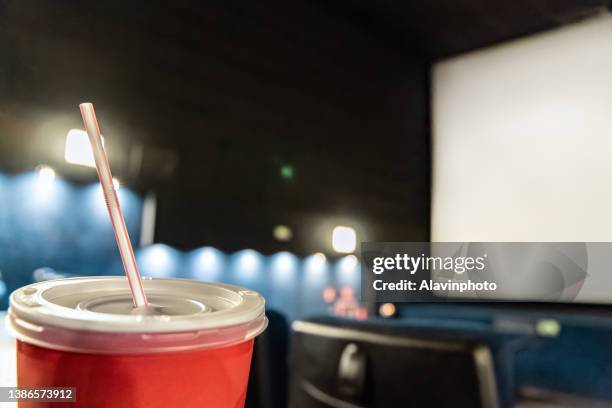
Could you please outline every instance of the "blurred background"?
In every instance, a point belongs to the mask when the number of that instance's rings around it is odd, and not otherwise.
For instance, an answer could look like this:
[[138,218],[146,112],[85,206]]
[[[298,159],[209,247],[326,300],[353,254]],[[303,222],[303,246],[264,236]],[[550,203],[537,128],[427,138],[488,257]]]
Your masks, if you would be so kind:
[[[412,336],[484,346],[492,355],[489,384],[470,365],[435,371],[435,376],[479,378],[468,384],[447,384],[449,390],[479,389],[462,402],[467,406],[510,406],[545,401],[553,406],[603,406],[612,399],[611,303],[612,277],[581,305],[532,303],[485,305],[373,305],[360,302],[360,242],[372,241],[612,241],[612,164],[612,17],[606,0],[443,1],[337,0],[164,2],[0,0],[0,311],[7,308],[9,292],[28,283],[65,276],[118,275],[123,272],[77,104],[94,103],[139,267],[144,276],[191,278],[247,286],[264,294],[271,319],[269,339],[261,340],[249,397],[251,406],[299,406],[400,406],[370,388],[372,380],[350,378],[309,388],[286,383],[287,372],[300,379],[302,362],[318,358],[300,352],[304,336],[327,337],[313,327],[373,332],[402,338]],[[399,376],[405,369],[366,368],[360,368],[401,394]],[[452,406],[452,402],[423,398],[416,406]],[[265,353],[270,347],[295,353],[277,360]],[[330,362],[343,350],[321,347]],[[425,364],[408,358],[397,364]]]
[[[274,303],[267,271],[277,262],[289,287],[302,280],[306,257],[316,254],[313,269],[330,269],[313,280],[322,304],[322,287],[357,289],[357,261],[352,254],[363,240],[427,240],[429,236],[429,158],[427,65],[420,54],[386,42],[327,5],[309,2],[274,2],[265,7],[247,2],[196,2],[182,6],[165,3],[83,2],[48,3],[2,1],[2,42],[0,128],[1,185],[0,230],[0,270],[8,292],[32,280],[35,269],[49,267],[61,274],[118,274],[121,266],[97,182],[77,106],[81,101],[93,101],[99,117],[131,237],[139,245],[161,244],[139,251],[144,275],[201,277],[257,287]],[[336,226],[345,226],[349,245],[342,251],[333,250],[332,234]],[[286,305],[280,304],[301,313],[294,301]]]
[[[296,289],[305,269],[329,270],[309,273],[319,293],[302,306],[324,304],[322,288],[356,290],[358,263],[353,254],[362,240],[427,240],[429,236],[429,162],[427,64],[416,53],[388,44],[336,10],[315,2],[274,2],[265,7],[247,2],[196,2],[182,6],[165,3],[83,2],[52,3],[3,1],[0,126],[1,187],[0,228],[0,268],[6,288],[0,304],[6,307],[6,293],[31,281],[35,270],[48,267],[61,274],[119,274],[122,268],[97,182],[77,105],[84,100],[95,103],[132,240],[144,248],[138,251],[144,275],[206,278],[257,287],[274,304],[275,283]],[[349,245],[342,251],[333,250],[332,234],[336,226],[344,226]],[[303,313],[291,296],[278,295],[278,301],[292,313]],[[268,278],[271,268],[286,277],[277,283]]]

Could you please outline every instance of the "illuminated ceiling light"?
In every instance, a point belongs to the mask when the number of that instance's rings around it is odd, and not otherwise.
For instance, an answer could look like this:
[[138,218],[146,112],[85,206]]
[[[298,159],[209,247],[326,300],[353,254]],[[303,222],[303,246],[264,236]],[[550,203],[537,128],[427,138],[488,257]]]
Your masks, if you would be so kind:
[[149,256],[152,263],[160,267],[167,267],[170,265],[171,259],[168,249],[163,245],[159,244],[157,245],[153,245],[150,249]]
[[356,245],[356,234],[355,230],[351,227],[345,226],[337,226],[333,229],[332,236],[332,246],[335,251],[339,253],[351,253],[355,251]]
[[273,264],[274,268],[280,271],[286,271],[291,270],[294,265],[294,261],[293,257],[290,253],[286,252],[280,252],[276,257]]
[[339,261],[340,263],[339,268],[340,266],[340,271],[344,273],[350,273],[354,271],[358,264],[358,260],[356,256],[352,255],[349,255],[344,257]]
[[305,285],[313,285],[317,287],[325,282],[326,271],[328,271],[328,265],[326,257],[324,254],[319,252],[309,256],[304,259],[303,267],[305,274]]
[[204,248],[201,252],[198,257],[198,262],[201,267],[207,270],[215,269],[218,263],[218,256],[213,248]]
[[38,166],[38,185],[44,187],[48,187],[52,185],[56,177],[56,173],[54,169],[48,166]]
[[317,273],[325,271],[327,259],[324,254],[319,252],[314,254],[310,256],[305,259],[305,270],[310,273]]
[[293,166],[289,165],[282,165],[280,169],[280,173],[282,178],[288,180],[289,180],[293,179],[294,175],[294,170]]
[[145,276],[162,277],[172,276],[174,266],[174,262],[172,250],[168,246],[161,244],[155,244],[145,249],[141,255],[141,271]]
[[[90,142],[87,134],[84,130],[76,129],[71,129],[66,136],[65,153],[65,159],[68,163],[91,167],[95,167],[95,162]],[[104,139],[102,136],[102,143],[104,146]]]
[[384,303],[380,305],[379,310],[379,314],[383,317],[388,318],[394,316],[396,312],[396,306],[392,303]]
[[239,266],[242,271],[247,272],[252,272],[256,270],[259,265],[259,261],[258,254],[253,250],[244,250],[240,256],[239,261]]
[[295,255],[288,252],[281,252],[272,256],[270,265],[271,279],[274,286],[279,288],[296,283],[296,276],[298,261]]
[[313,254],[311,258],[310,259],[312,263],[312,266],[318,268],[322,267],[325,263],[327,259],[325,255],[323,253],[319,252],[314,254]]
[[275,239],[282,242],[286,242],[292,239],[293,235],[292,229],[285,225],[277,225],[273,230],[273,235]]
[[315,258],[320,262],[325,262],[327,259],[325,255],[321,252],[318,252],[313,255],[314,259]]
[[210,247],[204,247],[199,249],[198,249],[191,254],[189,260],[189,270],[194,278],[207,281],[218,281],[221,277],[225,269],[225,254],[217,249]]
[[224,257],[223,253],[211,247],[205,247],[195,252],[194,264],[192,270],[193,274],[197,279],[210,280],[218,280],[221,276],[222,270],[223,272]]

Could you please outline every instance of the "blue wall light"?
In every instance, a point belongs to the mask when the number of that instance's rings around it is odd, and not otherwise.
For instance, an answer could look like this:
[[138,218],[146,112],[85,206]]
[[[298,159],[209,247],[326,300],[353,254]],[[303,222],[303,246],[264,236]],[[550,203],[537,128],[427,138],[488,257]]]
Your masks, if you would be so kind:
[[359,261],[356,256],[352,255],[347,255],[338,260],[336,267],[336,279],[340,287],[348,286],[356,290],[359,289],[359,278],[360,266]]
[[14,182],[12,196],[6,196],[11,199],[13,205],[17,207],[20,212],[27,212],[29,216],[43,217],[56,216],[62,211],[64,206],[68,204],[69,198],[68,186],[66,182],[57,176],[54,170],[47,166],[40,166],[37,171],[19,175],[14,178]]
[[297,278],[297,273],[299,261],[297,257],[288,252],[281,252],[271,256],[270,262],[271,277],[276,285],[285,286],[294,283],[295,285]]
[[303,263],[304,267],[304,280],[307,286],[310,285],[316,285],[326,280],[329,270],[329,265],[326,256],[322,253],[316,253],[305,258]]
[[294,319],[299,309],[299,304],[300,294],[298,290],[300,285],[298,276],[299,262],[296,256],[287,252],[281,252],[270,256],[268,279],[269,293],[269,306],[286,314],[290,319]]
[[143,276],[154,277],[178,277],[182,271],[182,254],[176,250],[164,244],[155,244],[137,251],[137,260],[140,271]]
[[231,258],[230,272],[227,277],[223,277],[223,281],[241,286],[252,287],[257,286],[261,286],[264,280],[263,271],[264,262],[263,261],[263,256],[257,251],[251,249],[247,249],[233,254]]
[[331,286],[331,277],[330,264],[327,260],[326,256],[322,253],[316,253],[305,258],[303,262],[303,275],[302,280],[303,284],[300,290],[301,300],[301,305],[300,310],[303,318],[310,315],[325,314],[328,309],[328,304],[323,301],[323,292],[327,286]]
[[[98,182],[85,186],[67,181],[48,166],[39,166],[36,171],[13,175],[0,174],[0,270],[8,292],[33,281],[33,271],[43,268],[51,268],[69,276],[124,274],[108,215]],[[138,242],[143,199],[123,185],[118,192],[127,227],[133,242]],[[0,309],[6,307],[6,302],[0,298]]]
[[221,281],[223,278],[223,274],[226,267],[226,262],[225,255],[220,251],[211,247],[204,247],[191,252],[188,257],[188,268],[189,274],[192,278],[207,281]]

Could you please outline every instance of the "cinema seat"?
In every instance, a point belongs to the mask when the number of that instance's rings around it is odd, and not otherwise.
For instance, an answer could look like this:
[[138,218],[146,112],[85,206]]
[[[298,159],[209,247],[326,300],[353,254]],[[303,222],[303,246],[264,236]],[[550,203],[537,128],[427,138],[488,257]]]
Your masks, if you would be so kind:
[[487,346],[464,340],[433,336],[413,330],[376,323],[353,322],[342,319],[323,319],[293,322],[290,350],[290,367],[289,404],[290,408],[357,407],[480,407],[487,408],[498,407],[494,370],[490,351]]
[[287,356],[289,329],[287,321],[283,314],[272,310],[267,310],[266,315],[269,321],[266,330],[255,339],[246,403],[246,408],[287,408],[287,390],[288,378]]

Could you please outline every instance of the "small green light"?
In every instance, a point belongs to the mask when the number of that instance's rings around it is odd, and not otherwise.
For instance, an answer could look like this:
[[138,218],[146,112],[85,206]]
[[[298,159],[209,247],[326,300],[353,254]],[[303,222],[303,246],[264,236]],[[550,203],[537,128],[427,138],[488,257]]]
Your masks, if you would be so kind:
[[288,180],[293,179],[294,175],[294,170],[293,166],[289,165],[282,165],[280,171],[281,177]]
[[556,320],[552,319],[542,319],[537,321],[535,329],[537,334],[543,337],[557,337],[561,331],[561,327],[560,323]]

